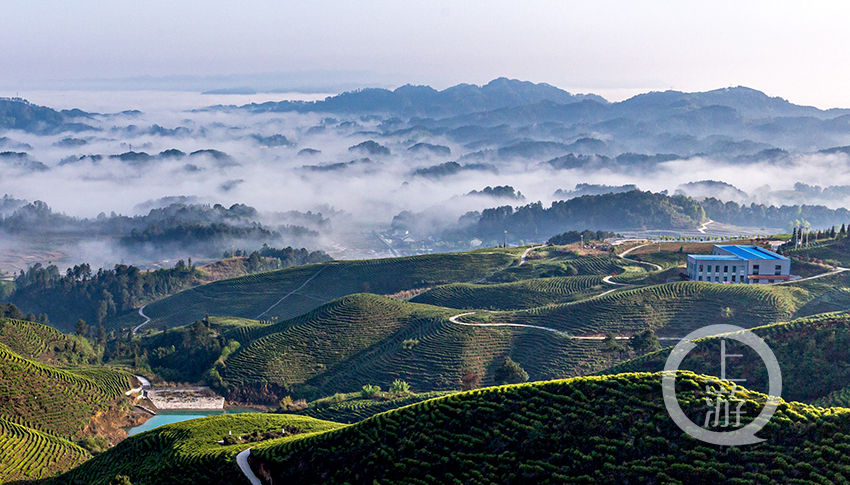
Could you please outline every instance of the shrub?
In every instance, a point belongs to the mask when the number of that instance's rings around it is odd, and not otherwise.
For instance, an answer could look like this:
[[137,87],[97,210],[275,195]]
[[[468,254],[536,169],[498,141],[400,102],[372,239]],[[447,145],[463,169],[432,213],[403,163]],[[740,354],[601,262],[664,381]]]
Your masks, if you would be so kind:
[[381,391],[380,386],[373,385],[367,384],[362,387],[361,396],[366,399],[376,397]]
[[481,386],[480,385],[482,378],[480,375],[468,369],[461,378],[461,390],[465,391],[475,389]]
[[407,339],[403,341],[403,348],[407,350],[411,349],[416,346],[419,342],[419,340],[417,339]]
[[393,381],[393,382],[390,388],[389,392],[394,395],[405,395],[411,393],[409,384],[405,381],[397,379]]
[[527,372],[516,362],[507,356],[504,362],[496,371],[494,376],[496,383],[503,384],[515,384],[525,382],[528,380],[529,376]]
[[132,485],[132,484],[129,477],[125,475],[120,475],[120,474],[115,476],[111,481],[110,479],[109,485]]

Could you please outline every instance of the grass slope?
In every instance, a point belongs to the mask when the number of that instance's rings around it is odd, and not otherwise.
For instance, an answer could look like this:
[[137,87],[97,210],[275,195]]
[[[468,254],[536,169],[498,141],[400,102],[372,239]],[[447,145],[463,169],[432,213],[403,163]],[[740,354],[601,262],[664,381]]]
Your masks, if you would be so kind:
[[86,461],[89,457],[88,452],[76,445],[68,441],[15,423],[0,417],[0,483],[37,480],[47,478],[70,469]]
[[[286,442],[269,441],[252,448],[252,465],[270,484],[342,484],[349,483],[418,484],[472,483],[487,484],[622,483],[844,483],[850,475],[850,435],[845,433],[850,425],[850,410],[820,409],[797,403],[782,403],[768,425],[758,434],[768,441],[747,447],[715,447],[686,436],[670,419],[662,403],[660,374],[627,374],[501,387],[451,395],[381,414],[346,428]],[[710,378],[693,374],[681,374],[677,386],[677,396],[684,411],[695,421],[706,415],[704,393]],[[744,408],[748,417],[758,413],[760,395],[749,393]]]
[[136,379],[129,373],[103,368],[72,370],[64,370],[23,358],[4,345],[0,345],[0,416],[19,424],[70,439],[78,437],[94,415],[98,412],[105,409],[131,387],[131,381]]
[[[307,313],[325,303],[350,294],[365,292],[380,294],[392,294],[405,290],[429,287],[448,283],[477,281],[518,262],[517,249],[487,249],[463,253],[450,253],[399,258],[353,261],[337,261],[302,266],[219,281],[184,291],[146,306],[145,313],[153,319],[153,326],[164,323],[171,327],[188,324],[207,315],[270,319],[276,317],[283,320]],[[143,323],[138,315],[128,315],[107,323],[112,327]]]
[[[70,484],[107,485],[113,477],[119,474],[128,476],[134,485],[205,484],[249,484],[237,465],[234,458],[240,451],[252,445],[247,443],[224,446],[216,443],[232,432],[233,438],[255,432],[280,432],[281,428],[294,427],[305,433],[313,433],[338,428],[343,425],[302,416],[247,413],[243,414],[216,416],[186,421],[165,426],[128,438],[104,453],[97,456],[75,469],[48,483],[55,484]],[[302,438],[297,433],[289,437],[276,440],[280,442]]]

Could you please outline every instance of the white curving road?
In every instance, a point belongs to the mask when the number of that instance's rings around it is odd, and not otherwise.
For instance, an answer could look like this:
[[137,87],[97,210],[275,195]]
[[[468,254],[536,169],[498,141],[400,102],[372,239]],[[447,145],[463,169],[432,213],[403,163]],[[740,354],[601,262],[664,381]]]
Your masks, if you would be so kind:
[[254,320],[257,320],[277,306],[289,297],[305,287],[305,286],[322,272],[327,266],[322,266],[318,271],[305,281],[302,285],[286,294],[279,300],[273,304],[267,309],[258,315]]
[[138,311],[139,315],[145,318],[145,322],[133,328],[132,334],[136,334],[141,327],[145,325],[151,321],[151,318],[150,318],[144,314],[144,309],[146,305],[141,306]]
[[241,452],[236,456],[237,465],[252,485],[262,485],[262,483],[259,479],[254,473],[249,464],[248,459],[250,452],[251,448],[247,448]]

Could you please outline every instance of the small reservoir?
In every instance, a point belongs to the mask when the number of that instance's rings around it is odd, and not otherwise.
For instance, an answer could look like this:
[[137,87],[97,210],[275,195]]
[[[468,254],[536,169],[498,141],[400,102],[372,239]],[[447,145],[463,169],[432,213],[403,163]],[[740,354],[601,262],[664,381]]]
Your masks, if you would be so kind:
[[235,414],[253,412],[259,412],[255,409],[245,408],[232,408],[228,409],[198,410],[160,410],[157,415],[152,417],[141,425],[127,429],[128,436],[133,436],[137,434],[169,424],[175,423],[208,416],[227,414]]

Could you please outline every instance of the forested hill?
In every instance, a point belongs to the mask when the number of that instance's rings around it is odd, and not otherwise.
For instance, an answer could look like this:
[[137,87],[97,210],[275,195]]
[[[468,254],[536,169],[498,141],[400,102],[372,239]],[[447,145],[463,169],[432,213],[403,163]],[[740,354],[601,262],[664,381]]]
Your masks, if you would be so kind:
[[256,112],[272,111],[281,112],[289,111],[339,113],[389,113],[406,116],[441,117],[520,106],[543,102],[566,104],[588,100],[607,105],[606,99],[596,95],[575,95],[545,83],[535,84],[530,82],[499,78],[481,87],[469,84],[461,84],[439,91],[427,86],[404,85],[394,90],[371,88],[348,92],[316,102],[282,101],[248,105],[243,108]]
[[19,98],[0,98],[0,129],[15,129],[42,134],[51,134],[66,131],[77,131],[94,130],[95,128],[84,124],[70,122],[69,112],[59,112],[47,107],[38,106]]
[[553,235],[573,230],[581,230],[591,227],[607,230],[664,229],[684,229],[698,227],[706,218],[704,210],[695,200],[685,196],[669,196],[659,193],[632,191],[623,193],[588,196],[553,202],[549,208],[544,208],[540,202],[532,203],[515,209],[510,206],[485,209],[475,223],[465,229],[468,234],[484,238],[499,238],[504,230],[520,238],[539,238],[546,239]]
[[[709,198],[699,201],[687,196],[633,190],[628,192],[587,195],[566,200],[555,201],[546,209],[540,201],[517,207],[506,205],[466,214],[460,218],[461,226],[459,232],[461,236],[500,240],[504,230],[519,239],[544,240],[554,235],[569,231],[582,230],[589,227],[613,231],[623,231],[649,229],[672,230],[693,229],[708,220],[739,226],[785,229],[795,220],[805,220],[817,228],[829,228],[850,222],[850,210],[842,208],[834,209],[819,205],[768,206],[755,204],[745,205]],[[457,236],[453,231],[447,231],[447,239]]]

